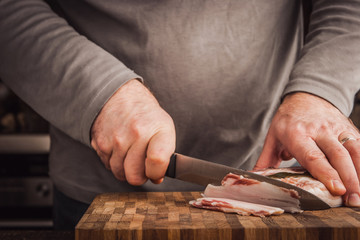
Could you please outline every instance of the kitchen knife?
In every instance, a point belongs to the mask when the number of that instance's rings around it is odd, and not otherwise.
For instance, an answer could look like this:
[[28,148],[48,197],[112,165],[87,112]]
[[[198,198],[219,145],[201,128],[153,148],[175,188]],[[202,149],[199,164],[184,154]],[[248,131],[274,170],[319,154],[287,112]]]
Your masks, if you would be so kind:
[[330,208],[330,206],[319,198],[313,194],[293,185],[275,179],[239,169],[219,164],[198,159],[175,153],[172,156],[167,170],[165,176],[205,186],[208,184],[221,185],[221,181],[228,173],[232,173],[244,176],[244,177],[257,180],[262,182],[266,182],[270,184],[288,189],[294,189],[299,193],[300,199],[299,198],[301,210],[321,210]]

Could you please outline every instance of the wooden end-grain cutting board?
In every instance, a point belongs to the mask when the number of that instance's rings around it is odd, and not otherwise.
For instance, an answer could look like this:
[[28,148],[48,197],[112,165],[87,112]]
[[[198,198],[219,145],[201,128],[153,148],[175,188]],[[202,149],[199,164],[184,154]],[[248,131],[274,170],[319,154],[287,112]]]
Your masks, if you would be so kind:
[[320,239],[329,240],[360,239],[360,208],[336,208],[319,211],[306,211],[300,214],[287,214],[262,218],[250,216],[244,216],[194,208],[189,205],[188,201],[201,197],[200,192],[149,192],[145,193],[108,193],[97,196],[75,228],[75,235],[77,240],[153,239],[159,240],[166,239],[192,239],[197,240],[222,239],[291,239]]

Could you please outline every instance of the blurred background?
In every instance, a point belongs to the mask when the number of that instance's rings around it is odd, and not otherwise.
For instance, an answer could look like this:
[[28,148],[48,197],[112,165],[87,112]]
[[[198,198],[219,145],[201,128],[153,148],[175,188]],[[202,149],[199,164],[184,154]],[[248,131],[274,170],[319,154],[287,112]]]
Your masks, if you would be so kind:
[[352,114],[351,113],[350,117],[354,123],[359,129],[360,127],[360,92],[358,92],[356,97],[355,100],[355,104]]
[[53,225],[52,220],[52,185],[48,175],[48,156],[50,145],[50,141],[48,133],[49,124],[37,114],[4,85],[0,79],[0,229],[18,228],[29,229],[51,229]]

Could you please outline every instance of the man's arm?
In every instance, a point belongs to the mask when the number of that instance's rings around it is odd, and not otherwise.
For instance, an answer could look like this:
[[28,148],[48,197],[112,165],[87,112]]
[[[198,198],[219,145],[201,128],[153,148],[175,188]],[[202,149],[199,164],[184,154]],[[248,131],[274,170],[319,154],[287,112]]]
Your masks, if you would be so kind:
[[[84,37],[80,35],[61,18],[56,15],[47,4],[40,0],[0,0],[0,75],[7,85],[33,108],[52,124],[75,139],[94,148],[105,165],[113,172],[114,176],[121,180],[127,180],[130,184],[139,185],[150,179],[157,183],[161,182],[161,178],[164,174],[171,155],[175,149],[175,129],[171,118],[160,106],[152,94],[138,81],[139,77],[110,54]],[[92,132],[92,140],[90,145],[90,132]]]
[[[285,97],[271,124],[262,153],[255,168],[277,167],[281,161],[294,157],[315,177],[325,184],[333,194],[344,195],[345,204],[349,206],[360,206],[359,188],[360,168],[360,133],[347,117],[350,113],[353,106],[354,95],[360,88],[360,1],[325,1],[314,1],[313,12],[311,17],[309,33],[299,61],[295,66],[288,85],[284,92]],[[351,139],[343,143],[344,139]]]
[[90,146],[90,128],[96,116],[104,104],[115,91],[126,82],[131,79],[140,77],[107,52],[76,32],[64,19],[57,16],[45,2],[40,0],[0,0],[0,75],[2,79],[14,92],[52,124],[75,139],[80,141]]

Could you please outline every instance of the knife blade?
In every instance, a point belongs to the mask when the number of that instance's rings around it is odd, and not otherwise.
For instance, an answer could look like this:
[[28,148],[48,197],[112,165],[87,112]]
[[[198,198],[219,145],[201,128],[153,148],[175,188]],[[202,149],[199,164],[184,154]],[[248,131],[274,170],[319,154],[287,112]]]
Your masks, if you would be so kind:
[[209,184],[217,185],[221,185],[221,181],[229,172],[236,174],[244,176],[244,177],[264,182],[280,187],[288,189],[292,189],[298,192],[300,197],[300,206],[302,210],[321,210],[330,208],[330,206],[315,195],[298,187],[272,178],[239,169],[199,159],[186,156],[175,152],[172,156],[167,170],[165,176],[178,179],[184,181],[206,186]]

